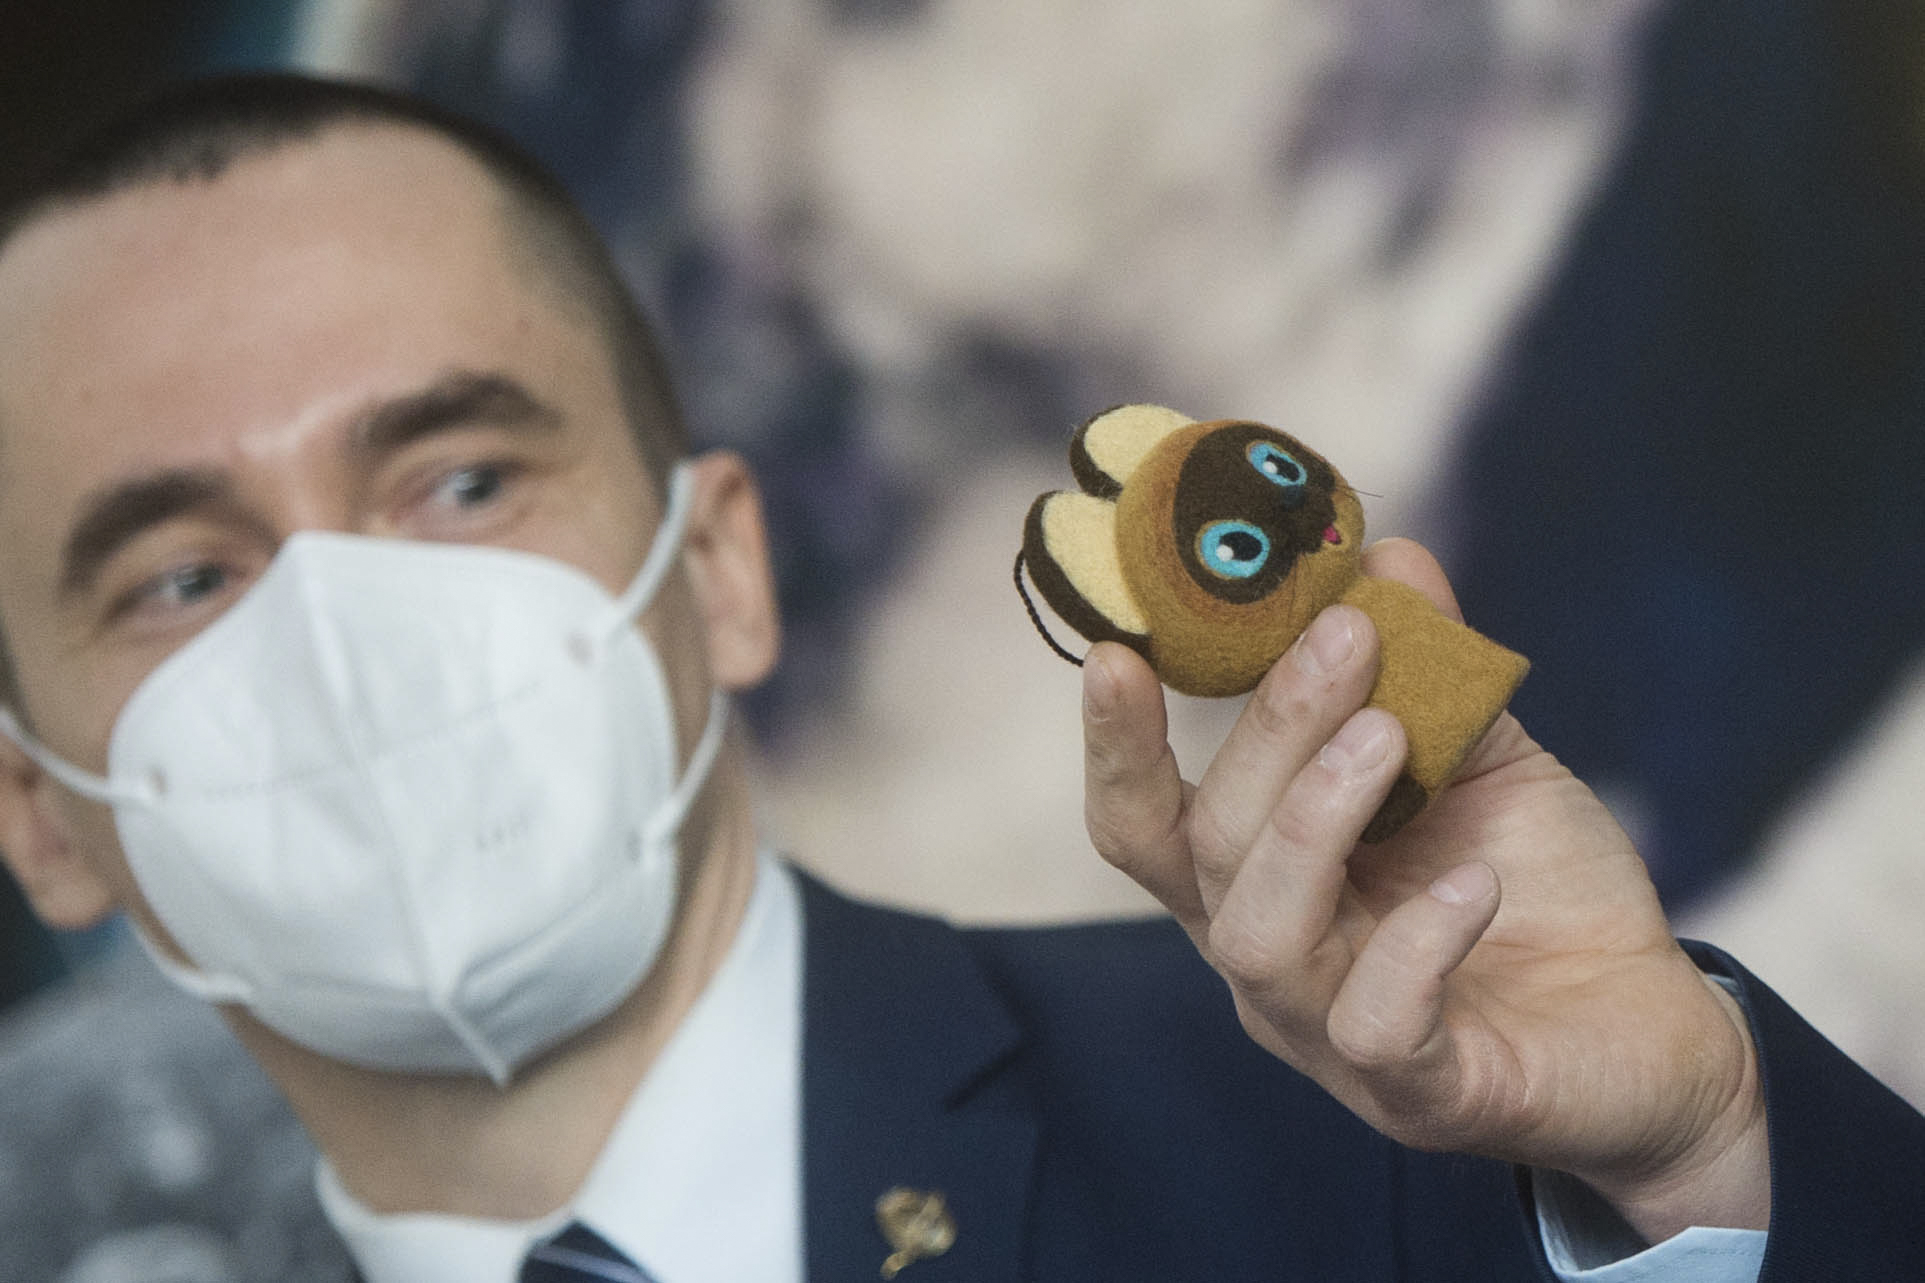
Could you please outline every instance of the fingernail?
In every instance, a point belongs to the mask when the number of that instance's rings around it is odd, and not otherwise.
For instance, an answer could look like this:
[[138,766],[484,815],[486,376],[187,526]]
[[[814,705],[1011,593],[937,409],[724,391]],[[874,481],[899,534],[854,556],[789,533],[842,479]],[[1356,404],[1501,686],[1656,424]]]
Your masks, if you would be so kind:
[[1446,904],[1456,906],[1481,901],[1495,890],[1494,874],[1488,865],[1475,861],[1459,867],[1433,882],[1428,891],[1436,899]]
[[1390,736],[1380,717],[1358,715],[1352,717],[1320,751],[1319,762],[1328,769],[1343,774],[1361,774],[1379,765],[1387,755]]
[[1326,610],[1316,618],[1300,640],[1296,653],[1297,663],[1302,671],[1313,677],[1325,675],[1345,663],[1356,650],[1356,640],[1349,610],[1332,608]]

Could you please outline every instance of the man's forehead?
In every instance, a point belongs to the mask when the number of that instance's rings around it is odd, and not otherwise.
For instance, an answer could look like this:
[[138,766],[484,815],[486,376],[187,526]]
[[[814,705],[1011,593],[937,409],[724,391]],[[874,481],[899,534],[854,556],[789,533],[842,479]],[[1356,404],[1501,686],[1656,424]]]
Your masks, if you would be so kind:
[[194,299],[226,291],[237,299],[269,301],[304,284],[296,268],[325,273],[328,261],[344,269],[385,254],[392,261],[380,270],[428,272],[462,254],[462,279],[472,283],[481,264],[501,261],[512,237],[504,235],[502,190],[485,168],[457,145],[420,128],[385,122],[349,122],[241,154],[212,178],[156,178],[99,197],[51,206],[21,227],[0,249],[0,395],[4,407],[8,377],[26,374],[7,358],[30,360],[47,346],[67,347],[130,308],[133,322],[185,311]]
[[361,207],[370,217],[412,214],[417,217],[489,212],[500,208],[500,187],[482,164],[454,142],[412,124],[385,121],[345,121],[322,126],[310,134],[237,147],[230,161],[211,176],[141,178],[97,196],[55,201],[28,220],[0,250],[0,264],[43,241],[59,241],[143,232],[157,236],[175,219],[247,219],[256,208],[296,202]]
[[[26,464],[7,439],[19,433],[46,438],[33,451],[36,471],[75,448],[78,424],[107,424],[151,435],[157,452],[201,429],[158,420],[172,410],[219,436],[248,422],[286,427],[329,402],[378,395],[383,388],[332,383],[335,375],[398,379],[407,387],[438,369],[396,373],[392,367],[444,350],[444,367],[490,361],[486,349],[503,350],[508,318],[532,299],[502,216],[502,188],[484,167],[453,142],[412,126],[357,121],[240,156],[214,178],[157,180],[47,211],[0,250],[0,458]],[[113,452],[129,462],[147,451],[125,439]],[[85,405],[88,398],[118,398],[118,406]]]

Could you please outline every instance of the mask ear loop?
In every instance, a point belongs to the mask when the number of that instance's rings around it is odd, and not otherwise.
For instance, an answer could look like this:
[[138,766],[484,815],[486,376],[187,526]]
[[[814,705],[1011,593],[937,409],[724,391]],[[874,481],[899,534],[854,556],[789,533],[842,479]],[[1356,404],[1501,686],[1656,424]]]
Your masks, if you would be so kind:
[[[0,705],[0,732],[49,775],[78,795],[103,804],[130,802],[150,805],[158,801],[164,789],[156,780],[142,779],[132,787],[122,786],[68,763],[24,730],[12,709]],[[244,1002],[252,994],[252,987],[238,977],[206,972],[168,956],[138,923],[128,920],[133,936],[164,976],[179,988],[208,1002]]]
[[125,802],[150,806],[158,801],[164,789],[158,779],[142,779],[130,784],[123,784],[80,768],[56,754],[24,729],[11,708],[0,706],[0,732],[41,769],[75,794],[93,801],[109,805]]
[[[604,624],[592,635],[579,631],[569,640],[578,660],[585,662],[599,657],[601,651],[645,610],[680,553],[691,513],[695,478],[690,465],[680,461],[670,473],[666,509],[646,557],[631,584],[611,606]],[[706,725],[672,794],[651,819],[643,839],[651,843],[673,837],[703,786],[726,737],[730,699],[719,687],[711,692]]]
[[594,639],[596,646],[603,644],[608,636],[633,623],[646,608],[682,550],[683,540],[691,513],[694,484],[693,471],[687,463],[678,463],[670,474],[666,509],[645,559],[632,582],[616,601],[604,635]]
[[167,955],[156,941],[129,916],[127,921],[135,940],[166,979],[183,991],[203,1001],[211,1003],[246,1003],[253,995],[253,986],[239,977],[223,973],[204,971],[194,964],[185,963]]
[[649,819],[645,839],[650,844],[666,840],[676,834],[704,784],[725,740],[729,719],[730,699],[727,693],[718,688],[711,692],[706,724],[681,777],[667,801]]

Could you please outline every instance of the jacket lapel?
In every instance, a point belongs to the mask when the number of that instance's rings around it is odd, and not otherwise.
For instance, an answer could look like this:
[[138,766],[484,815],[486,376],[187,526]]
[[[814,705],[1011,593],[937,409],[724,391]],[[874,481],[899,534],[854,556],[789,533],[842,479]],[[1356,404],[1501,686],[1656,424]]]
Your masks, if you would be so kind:
[[902,1283],[999,1283],[1020,1278],[1022,1244],[1036,1147],[1036,1121],[1019,1073],[1020,1031],[956,930],[939,922],[854,903],[804,874],[803,1142],[805,1247],[808,1279],[823,1283],[879,1278],[892,1249],[877,1221],[877,1201],[890,1190],[940,1195],[954,1226],[954,1243],[943,1252],[899,1261]]

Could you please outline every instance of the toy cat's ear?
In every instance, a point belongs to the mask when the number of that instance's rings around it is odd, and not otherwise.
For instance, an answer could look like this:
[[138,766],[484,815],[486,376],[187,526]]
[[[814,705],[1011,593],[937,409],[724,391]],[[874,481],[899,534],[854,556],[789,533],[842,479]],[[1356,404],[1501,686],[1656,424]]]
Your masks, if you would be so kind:
[[1147,656],[1149,625],[1126,583],[1116,547],[1116,504],[1111,500],[1061,490],[1040,496],[1032,505],[1025,523],[1022,559],[1038,591],[1062,619],[1089,641],[1113,640],[1126,644]]
[[1173,410],[1154,405],[1125,405],[1103,412],[1085,423],[1074,435],[1070,450],[1071,471],[1084,492],[1102,499],[1114,499],[1142,459],[1165,436],[1196,421]]

